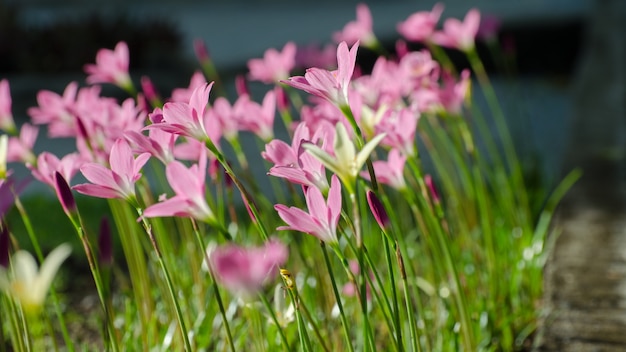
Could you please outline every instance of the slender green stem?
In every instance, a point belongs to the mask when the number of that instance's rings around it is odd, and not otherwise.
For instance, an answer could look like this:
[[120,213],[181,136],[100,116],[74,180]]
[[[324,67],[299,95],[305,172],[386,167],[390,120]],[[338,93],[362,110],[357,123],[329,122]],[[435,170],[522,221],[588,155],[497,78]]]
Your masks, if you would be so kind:
[[204,241],[200,233],[196,223],[192,220],[193,231],[196,237],[199,247],[202,251],[204,260],[211,278],[212,284],[215,294],[216,299],[224,325],[229,346],[232,352],[235,352],[235,348],[230,327],[229,322],[227,318],[225,308],[214,275],[213,271],[211,267],[208,255]]
[[189,340],[188,332],[182,311],[178,301],[171,276],[155,238],[150,225],[147,221],[145,217],[143,217],[141,208],[136,209],[138,215],[142,220],[143,225],[151,243],[157,258],[158,263],[163,273],[171,300],[174,307],[178,323],[185,348],[185,351],[193,351],[192,346]]
[[404,350],[403,346],[402,337],[402,328],[400,324],[400,314],[397,296],[395,278],[391,257],[389,245],[389,239],[385,236],[383,236],[384,247],[385,251],[385,257],[386,257],[389,274],[389,278],[391,290],[393,305],[393,316],[396,333],[396,338],[399,351],[400,350]]
[[285,351],[290,351],[290,346],[286,336],[285,335],[278,320],[274,311],[266,297],[262,294],[260,292],[259,296],[263,304],[269,313],[272,320],[277,327],[278,332],[280,337],[283,344],[283,349],[284,347]]
[[[410,329],[412,346],[413,350],[417,352],[421,352],[421,345],[420,336],[418,332],[414,314],[413,313],[412,301],[410,295],[409,286],[405,269],[404,262],[402,255],[396,244],[396,255],[401,278],[403,282],[403,288],[404,292],[405,302]],[[419,297],[416,297],[419,306],[421,301]],[[429,339],[426,339],[427,347],[429,347],[428,343]],[[423,315],[423,311],[420,311],[418,314]]]
[[332,289],[336,299],[337,305],[339,310],[345,337],[348,348],[348,351],[353,352],[354,350],[352,343],[352,340],[350,336],[348,321],[345,314],[341,297],[338,291],[331,264],[325,247],[326,247],[324,242],[320,242],[325,262],[331,282]]

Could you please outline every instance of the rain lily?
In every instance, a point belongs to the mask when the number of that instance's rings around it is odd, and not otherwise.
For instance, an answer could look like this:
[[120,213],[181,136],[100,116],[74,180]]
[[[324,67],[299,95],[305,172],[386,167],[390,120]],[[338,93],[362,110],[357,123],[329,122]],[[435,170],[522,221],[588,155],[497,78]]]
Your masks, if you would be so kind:
[[205,124],[205,112],[207,107],[209,96],[213,83],[205,84],[195,88],[188,102],[169,102],[165,104],[162,110],[163,119],[162,122],[153,124],[146,127],[147,129],[156,128],[161,129],[167,132],[190,137],[200,141],[204,141],[211,137],[207,132]]
[[28,123],[24,123],[20,129],[19,137],[10,137],[8,141],[8,145],[7,162],[20,162],[31,165],[36,162],[36,158],[33,152],[33,150],[38,134],[38,128]]
[[206,79],[204,75],[201,71],[195,71],[190,80],[190,82],[187,88],[177,88],[172,91],[171,102],[177,102],[188,103],[190,100],[193,93],[197,88],[207,84]]
[[270,90],[266,94],[263,100],[262,104],[252,101],[248,95],[244,95],[239,98],[233,107],[233,114],[238,123],[240,129],[252,132],[264,141],[270,141],[273,137],[274,120],[276,112],[276,96],[274,91]]
[[96,163],[87,163],[82,166],[80,170],[84,176],[92,184],[82,184],[74,186],[73,189],[83,194],[101,198],[121,198],[131,202],[136,202],[136,197],[134,184],[142,177],[140,171],[150,157],[150,153],[142,153],[136,159],[127,141],[121,138],[116,141],[111,150],[109,159],[110,169]]
[[116,44],[115,50],[104,49],[100,49],[96,55],[96,64],[88,64],[84,66],[84,70],[88,74],[87,81],[89,84],[108,83],[114,84],[124,89],[132,87],[132,82],[129,73],[129,52],[127,44],[122,41]]
[[267,284],[274,273],[278,276],[278,268],[286,262],[288,255],[288,247],[280,241],[272,239],[262,246],[249,248],[241,247],[231,243],[223,246],[218,246],[211,249],[207,253],[211,269],[214,273],[217,281],[236,295],[245,300],[250,298]]
[[336,32],[333,35],[333,40],[338,43],[344,41],[349,45],[353,45],[354,43],[361,42],[366,47],[373,47],[376,45],[377,41],[373,31],[373,22],[371,13],[369,7],[364,3],[357,4],[356,13],[356,20],[350,22],[345,25],[342,31]]
[[163,217],[170,216],[191,217],[198,220],[209,223],[214,223],[216,219],[214,214],[207,204],[205,197],[205,190],[207,165],[206,148],[203,148],[201,154],[198,164],[195,164],[188,168],[179,161],[172,161],[166,168],[166,176],[171,187],[174,191],[176,195],[161,202],[152,205],[144,210],[143,216],[148,217]]
[[158,129],[151,129],[148,136],[145,135],[137,131],[126,131],[124,135],[128,141],[135,146],[136,152],[141,153],[149,153],[166,165],[175,160],[173,153],[175,145],[175,142],[178,136]]
[[324,242],[331,244],[338,244],[337,227],[342,207],[341,185],[337,177],[333,175],[331,181],[331,185],[328,194],[328,198],[326,202],[320,190],[315,187],[308,187],[305,195],[307,206],[309,213],[295,207],[290,207],[280,204],[273,206],[279,215],[289,226],[284,226],[278,227],[277,230],[293,230],[298,231],[312,235]]
[[404,21],[397,25],[397,30],[403,37],[409,41],[420,42],[425,42],[430,40],[443,10],[443,5],[440,3],[436,3],[431,12],[425,11],[417,12],[411,15]]
[[59,268],[71,253],[71,248],[69,244],[63,244],[51,251],[38,270],[36,261],[30,253],[21,250],[14,253],[11,259],[11,269],[0,267],[0,288],[15,300],[20,303],[23,309],[29,313],[35,313],[39,311],[43,304],[48,291]]
[[466,15],[463,22],[453,18],[448,19],[444,22],[443,31],[435,32],[432,38],[433,42],[439,45],[456,49],[467,52],[473,49],[475,45],[475,39],[479,28],[480,20],[480,12],[476,9],[471,9]]
[[346,129],[342,123],[336,124],[336,134],[334,144],[334,157],[316,145],[309,143],[302,145],[305,149],[324,164],[324,166],[337,175],[347,187],[353,187],[354,183],[359,172],[374,149],[385,136],[385,134],[379,134],[366,143],[361,150],[357,153],[355,146],[350,138]]
[[[389,152],[387,161],[377,160],[372,163],[376,176],[378,182],[385,184],[397,190],[404,190],[407,186],[403,174],[405,164],[407,157],[403,155],[397,149],[393,149]],[[370,176],[368,172],[362,172],[361,174],[363,178],[369,180]]]
[[348,106],[348,88],[354,72],[356,61],[356,56],[359,44],[357,41],[349,51],[346,42],[342,42],[338,45],[337,52],[337,57],[338,69],[334,71],[330,71],[319,68],[311,68],[307,69],[305,75],[292,77],[282,82],[295,88],[300,89],[313,95],[326,99],[340,108]]
[[31,172],[34,178],[53,187],[55,186],[54,176],[55,172],[59,172],[68,183],[77,172],[84,161],[79,154],[75,152],[66,155],[60,159],[54,154],[44,151],[37,158],[36,167],[30,166]]
[[247,64],[250,71],[248,77],[251,81],[260,81],[264,83],[271,84],[288,78],[291,70],[295,67],[296,45],[292,42],[287,42],[280,53],[274,49],[268,49],[264,54],[263,59],[250,59]]

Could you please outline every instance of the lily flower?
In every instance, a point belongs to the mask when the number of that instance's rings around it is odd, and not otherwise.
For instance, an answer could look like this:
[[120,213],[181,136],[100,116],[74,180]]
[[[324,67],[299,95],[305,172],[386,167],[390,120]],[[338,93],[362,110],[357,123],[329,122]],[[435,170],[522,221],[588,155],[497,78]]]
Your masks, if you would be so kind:
[[481,15],[477,9],[471,9],[466,15],[462,23],[459,19],[452,18],[448,19],[444,22],[443,31],[435,32],[432,38],[433,42],[439,45],[452,48],[455,48],[464,52],[468,52],[474,49],[475,43],[475,39],[479,29]]
[[351,45],[357,42],[361,42],[365,46],[370,48],[375,47],[377,43],[377,39],[374,34],[373,29],[373,22],[371,12],[366,3],[359,3],[356,8],[356,20],[350,22],[345,25],[342,31],[336,32],[333,35],[333,40],[338,43],[344,41]]
[[209,223],[214,223],[216,219],[215,215],[208,205],[205,198],[205,193],[207,162],[206,148],[202,148],[199,163],[195,164],[188,168],[179,161],[172,161],[166,168],[166,176],[171,187],[175,191],[176,195],[161,202],[151,205],[143,211],[143,216],[148,217],[161,217],[170,216],[191,217],[198,220]]
[[12,270],[6,268],[0,267],[0,289],[4,291],[15,300],[20,303],[22,307],[26,312],[35,313],[40,310],[54,278],[59,268],[71,253],[71,246],[68,244],[63,244],[51,251],[38,270],[36,261],[30,253],[22,250],[16,252],[11,259],[11,264]]
[[111,150],[109,159],[110,169],[96,163],[86,163],[79,169],[85,178],[92,183],[80,184],[72,188],[83,194],[101,198],[121,198],[131,202],[135,202],[136,198],[134,183],[142,177],[140,171],[150,157],[150,153],[142,153],[136,159],[128,143],[125,139],[121,138],[116,140]]
[[430,12],[426,11],[422,11],[414,13],[408,17],[405,21],[401,22],[397,25],[397,31],[407,40],[415,42],[426,42],[430,40],[444,8],[441,3],[437,3]]
[[250,59],[247,64],[249,71],[248,78],[252,81],[260,81],[264,83],[271,84],[275,83],[281,80],[287,79],[291,70],[295,67],[296,49],[296,45],[292,42],[288,42],[283,48],[281,52],[279,52],[275,49],[271,48],[266,51],[262,59]]
[[296,207],[290,207],[280,204],[273,206],[279,215],[289,226],[284,226],[278,227],[277,230],[294,230],[309,234],[316,237],[322,241],[331,244],[338,244],[337,227],[342,208],[341,185],[336,175],[332,175],[331,184],[328,194],[328,199],[325,200],[320,190],[315,187],[309,187],[306,192],[305,196],[308,210],[308,213]]
[[353,75],[356,63],[356,58],[359,42],[355,43],[349,51],[346,42],[342,42],[338,45],[337,52],[337,57],[338,69],[334,71],[330,71],[315,67],[307,69],[304,76],[295,76],[281,82],[293,87],[304,91],[310,94],[326,99],[335,105],[341,108],[349,106],[348,101],[348,88]]
[[87,83],[91,84],[104,83],[111,83],[125,89],[133,86],[129,73],[129,50],[127,44],[122,41],[116,44],[115,50],[105,49],[100,49],[96,55],[96,64],[88,64],[84,66],[84,70],[88,74]]
[[379,134],[366,143],[361,150],[357,153],[355,146],[351,140],[345,127],[341,122],[336,125],[336,136],[334,142],[334,157],[318,146],[310,143],[303,144],[303,147],[312,155],[323,163],[325,167],[337,175],[347,187],[352,187],[359,172],[372,152],[375,148],[385,136],[385,134]]

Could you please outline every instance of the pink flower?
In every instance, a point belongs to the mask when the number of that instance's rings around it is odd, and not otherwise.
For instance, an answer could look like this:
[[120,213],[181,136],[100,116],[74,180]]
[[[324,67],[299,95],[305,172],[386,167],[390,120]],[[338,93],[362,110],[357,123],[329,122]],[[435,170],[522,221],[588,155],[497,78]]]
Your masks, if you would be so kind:
[[124,133],[125,138],[135,146],[136,146],[135,151],[139,153],[150,153],[150,155],[160,160],[164,164],[166,165],[175,160],[173,152],[175,146],[175,142],[178,136],[158,129],[150,129],[148,136],[136,131],[129,130]]
[[84,161],[78,153],[71,153],[66,155],[60,159],[55,155],[44,150],[37,158],[36,168],[31,166],[31,172],[34,178],[53,187],[55,183],[54,178],[54,173],[59,172],[64,179],[69,183],[73,177],[77,172]]
[[26,123],[21,126],[19,137],[10,137],[8,141],[8,145],[7,162],[20,162],[26,164],[34,164],[36,160],[33,150],[38,134],[38,128]]
[[125,139],[119,138],[114,144],[111,150],[109,159],[110,169],[96,163],[86,163],[79,170],[90,183],[77,185],[72,188],[79,192],[86,195],[102,198],[120,198],[132,202],[136,201],[135,189],[134,185],[141,177],[140,171],[151,156],[147,153],[140,154],[136,160],[128,143]]
[[288,78],[291,70],[295,67],[296,45],[292,42],[287,42],[280,53],[274,49],[268,49],[264,54],[263,59],[250,59],[247,64],[250,71],[248,77],[251,81],[260,81],[264,83],[271,84]]
[[472,50],[475,44],[475,39],[480,23],[480,12],[476,9],[471,9],[466,15],[463,22],[453,18],[447,19],[444,23],[443,31],[435,32],[432,38],[433,42],[439,45],[457,49],[466,52]]
[[263,158],[273,163],[274,165],[267,174],[277,177],[285,178],[290,182],[308,187],[312,186],[317,188],[324,192],[328,191],[328,182],[325,175],[325,168],[321,162],[305,151],[301,144],[304,142],[319,143],[328,150],[332,144],[332,139],[334,136],[334,131],[329,122],[322,121],[314,134],[311,134],[307,124],[302,121],[295,130],[291,146],[283,141],[275,139],[266,144],[265,151],[261,153]]
[[350,50],[345,42],[338,44],[337,53],[338,70],[332,71],[328,71],[324,69],[316,68],[311,68],[307,69],[305,75],[292,77],[282,82],[295,88],[303,90],[308,93],[323,98],[340,107],[349,106],[348,101],[348,93],[349,85],[353,75],[356,63],[356,56],[359,44],[358,42],[354,44]]
[[100,49],[96,56],[96,64],[88,64],[84,66],[84,70],[88,74],[87,81],[89,84],[108,83],[114,84],[120,87],[125,88],[132,84],[129,74],[129,52],[127,44],[122,41],[116,44],[115,50],[104,49]]
[[172,91],[171,102],[177,102],[188,103],[190,100],[193,93],[197,88],[207,84],[206,79],[204,75],[201,71],[195,71],[190,80],[189,86],[186,88],[177,88]]
[[216,222],[216,217],[208,205],[205,198],[205,188],[207,164],[206,149],[204,148],[198,164],[195,164],[188,168],[179,161],[172,161],[166,168],[166,176],[171,187],[175,193],[175,196],[150,206],[144,210],[143,216],[148,217],[165,217],[169,216],[190,217],[204,222],[211,223]]
[[[406,156],[401,155],[397,149],[392,149],[388,155],[388,160],[386,161],[377,160],[372,163],[378,183],[386,184],[395,189],[400,190],[405,189],[406,185],[403,174],[406,160]],[[370,180],[369,172],[362,172],[361,175],[364,179]]]
[[28,109],[28,113],[31,117],[34,124],[49,124],[48,133],[50,137],[74,137],[76,134],[76,126],[75,118],[72,112],[75,103],[78,86],[77,82],[72,82],[67,85],[62,96],[52,91],[42,90],[37,93],[37,99],[38,107],[32,107]]
[[11,98],[9,82],[6,78],[0,81],[0,129],[10,134],[15,134],[17,131],[13,117],[12,112],[12,98]]
[[272,90],[267,92],[261,105],[251,100],[248,95],[244,95],[239,98],[233,107],[233,113],[238,123],[240,129],[250,131],[264,141],[270,141],[273,137],[274,120],[276,113],[276,96],[274,91]]
[[371,13],[368,6],[364,3],[357,4],[356,13],[356,20],[350,22],[345,25],[342,31],[336,32],[333,35],[333,40],[338,43],[345,41],[348,45],[352,45],[360,41],[364,46],[369,47],[373,46],[377,40],[373,32],[373,22]]
[[242,247],[232,244],[220,246],[208,250],[209,261],[211,270],[213,270],[217,281],[235,294],[245,299],[250,299],[256,293],[262,289],[268,282],[272,276],[272,271],[278,273],[278,268],[286,262],[288,255],[288,250],[286,245],[279,241],[272,239],[263,246],[259,247],[249,248]]
[[432,12],[424,11],[417,12],[409,16],[405,21],[398,24],[397,26],[397,30],[407,41],[422,42],[429,41],[434,31],[443,10],[443,6],[440,2],[434,5]]
[[314,187],[308,187],[305,195],[307,206],[309,213],[295,207],[290,207],[280,204],[274,206],[280,217],[286,222],[288,226],[282,226],[277,228],[277,230],[293,230],[307,233],[316,237],[322,241],[331,244],[338,244],[337,231],[337,227],[342,206],[341,185],[336,175],[333,175],[327,201],[326,202],[320,190]]
[[328,68],[333,67],[336,63],[336,47],[331,43],[329,43],[323,47],[320,47],[317,43],[312,43],[307,45],[298,47],[295,58],[295,64],[297,68],[306,69],[311,67]]
[[381,144],[392,148],[398,148],[404,155],[413,156],[415,153],[415,137],[420,114],[415,108],[406,107],[398,109],[388,109],[381,120],[376,127],[377,133],[386,133],[386,137],[381,142]]
[[208,102],[209,96],[213,83],[202,85],[196,88],[193,92],[188,103],[180,102],[169,102],[164,105],[162,112],[163,118],[162,122],[150,125],[145,128],[158,128],[170,133],[191,137],[200,141],[204,141],[210,137],[205,126],[205,113]]
[[470,71],[466,69],[461,72],[459,81],[455,81],[451,74],[444,73],[443,77],[443,86],[439,91],[439,100],[443,108],[448,112],[454,114],[460,114],[465,100],[470,92]]

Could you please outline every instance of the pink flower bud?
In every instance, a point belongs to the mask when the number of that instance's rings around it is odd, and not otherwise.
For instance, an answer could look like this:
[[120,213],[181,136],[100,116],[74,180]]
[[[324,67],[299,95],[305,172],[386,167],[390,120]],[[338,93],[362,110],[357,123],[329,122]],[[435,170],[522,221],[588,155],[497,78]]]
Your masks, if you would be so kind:
[[209,52],[205,43],[203,39],[198,38],[193,41],[193,46],[196,57],[200,63],[205,63],[211,60]]
[[384,230],[389,229],[390,221],[388,215],[383,205],[378,198],[374,192],[370,190],[368,190],[366,195],[369,206],[372,213],[379,226]]
[[71,190],[67,182],[63,176],[59,172],[55,172],[54,176],[55,186],[55,190],[58,198],[62,206],[65,213],[69,216],[76,213],[77,211],[76,203]]
[[429,191],[432,198],[433,202],[437,204],[440,203],[440,198],[438,193],[436,189],[431,175],[425,175],[424,177],[424,181]]

